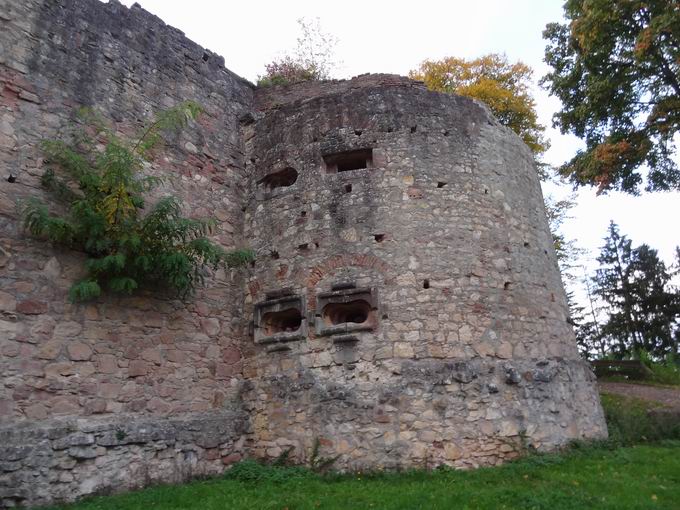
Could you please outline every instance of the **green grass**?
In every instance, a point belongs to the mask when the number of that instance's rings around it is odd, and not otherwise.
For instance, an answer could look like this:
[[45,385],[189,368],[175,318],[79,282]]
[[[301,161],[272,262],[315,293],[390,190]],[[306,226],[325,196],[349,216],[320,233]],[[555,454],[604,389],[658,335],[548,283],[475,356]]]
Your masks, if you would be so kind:
[[657,384],[675,386],[680,386],[680,370],[676,364],[672,363],[655,363],[650,366],[652,373],[651,380]]
[[674,357],[670,356],[663,360],[659,361],[654,361],[649,354],[644,351],[639,351],[634,359],[639,359],[646,366],[648,370],[644,377],[638,378],[632,378],[627,375],[614,373],[616,371],[595,368],[598,375],[598,380],[605,382],[618,382],[640,384],[656,386],[680,386],[680,365],[674,361]]
[[680,384],[669,382],[660,382],[656,380],[652,379],[630,379],[625,376],[617,375],[610,375],[597,378],[598,382],[613,383],[620,383],[641,385],[648,386],[667,388],[677,388]]
[[[610,437],[610,443],[614,445],[630,445],[639,443],[669,439],[680,440],[680,419],[676,413],[666,413],[658,410],[662,405],[658,403],[625,396],[603,393],[600,398],[604,409]],[[649,412],[656,409],[657,411]]]
[[359,474],[325,477],[297,468],[257,467],[252,461],[237,467],[231,478],[226,477],[176,486],[161,486],[123,495],[93,498],[76,505],[55,508],[75,510],[102,510],[197,509],[206,510],[243,509],[262,510],[349,509],[353,510],[372,509],[586,509],[680,509],[680,441],[667,441],[659,444],[612,449],[604,448],[576,449],[561,455],[534,456],[496,468],[489,468],[472,471],[437,470],[433,472],[419,472],[363,475]]

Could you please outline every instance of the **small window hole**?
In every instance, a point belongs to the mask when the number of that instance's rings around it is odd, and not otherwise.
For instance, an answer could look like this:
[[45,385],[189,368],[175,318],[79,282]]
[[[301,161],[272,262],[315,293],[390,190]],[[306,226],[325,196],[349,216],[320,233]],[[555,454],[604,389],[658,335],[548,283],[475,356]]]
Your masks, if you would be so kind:
[[304,251],[308,250],[309,246],[308,243],[303,243],[299,245],[298,246],[298,250],[303,251]]
[[323,158],[326,165],[326,173],[338,173],[348,171],[371,168],[373,167],[373,153],[372,149],[363,149],[328,155]]
[[371,307],[365,300],[356,300],[345,303],[331,303],[325,306],[322,312],[324,322],[328,325],[335,325],[347,323],[363,324],[368,321],[371,314]]
[[302,316],[299,309],[294,308],[289,308],[284,310],[275,312],[268,312],[263,315],[262,322],[263,332],[265,336],[271,336],[280,333],[287,333],[294,332],[300,329],[302,322]]
[[276,260],[280,258],[279,252],[275,250],[274,250],[270,252],[270,254],[271,258]]
[[258,182],[258,184],[264,187],[267,192],[282,187],[288,187],[292,185],[297,181],[298,173],[295,169],[289,167],[282,170],[275,172],[269,174]]
[[523,244],[524,247],[527,248],[530,246],[530,243],[525,241]]
[[440,180],[437,184],[437,188],[442,188],[447,185],[447,182],[441,181]]
[[12,174],[10,174],[7,179],[7,182],[10,183],[15,183],[16,181],[16,176]]
[[307,213],[306,211],[302,210],[300,213],[301,218],[302,217],[305,217]]
[[415,126],[411,126],[410,131],[412,133],[416,133],[417,129],[417,125],[413,125]]
[[352,184],[346,184],[344,187],[345,193],[351,193],[352,191]]
[[429,279],[425,279],[423,282],[423,289],[429,289],[430,287],[430,283]]
[[355,130],[354,133],[357,136],[361,136],[362,134],[362,130]]
[[374,236],[374,240],[379,243],[383,242],[385,238],[385,234],[375,234]]
[[202,59],[204,62],[208,62],[209,58],[210,58],[208,54],[209,53],[204,52],[202,58]]

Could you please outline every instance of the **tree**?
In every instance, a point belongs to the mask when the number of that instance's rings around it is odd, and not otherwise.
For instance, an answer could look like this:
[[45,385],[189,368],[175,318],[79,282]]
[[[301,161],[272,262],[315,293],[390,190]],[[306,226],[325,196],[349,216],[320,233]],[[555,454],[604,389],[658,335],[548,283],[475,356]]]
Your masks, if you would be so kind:
[[337,65],[334,55],[334,51],[337,41],[335,37],[323,31],[318,17],[311,21],[300,17],[297,21],[300,28],[301,33],[297,40],[296,48],[291,55],[286,55],[265,65],[265,75],[258,77],[258,86],[280,85],[297,82],[329,79],[332,71]]
[[582,267],[578,261],[584,254],[584,250],[578,247],[575,240],[567,238],[561,231],[562,224],[569,216],[569,212],[575,205],[575,198],[573,194],[559,200],[554,199],[551,195],[546,194],[544,199],[549,226],[552,237],[562,281],[565,287],[569,314],[569,321],[573,328],[579,349],[587,360],[593,352],[603,352],[602,346],[599,340],[599,327],[592,300],[590,300],[589,307],[583,306],[577,301],[574,288],[580,283]]
[[423,81],[428,88],[432,90],[475,98],[485,103],[501,123],[517,133],[537,157],[544,153],[550,146],[544,135],[545,127],[538,122],[534,101],[530,93],[530,89],[533,72],[530,67],[521,62],[510,63],[505,55],[490,54],[471,60],[453,57],[437,61],[425,60],[418,69],[409,72],[409,78]]
[[596,272],[594,280],[594,293],[607,304],[609,317],[602,329],[602,333],[618,340],[614,347],[619,357],[631,352],[642,348],[642,338],[635,325],[640,322],[634,317],[633,300],[630,285],[628,268],[631,262],[632,256],[631,241],[619,233],[618,226],[612,221],[609,226],[608,235],[597,259],[600,265]]
[[[153,150],[163,139],[164,133],[182,128],[199,114],[201,109],[196,103],[186,102],[161,113],[144,129],[139,138],[130,142],[119,138],[90,112],[85,110],[85,129],[78,129],[70,141],[48,140],[42,143],[49,167],[42,177],[42,186],[54,196],[64,214],[51,213],[47,204],[35,199],[22,203],[23,225],[32,235],[86,254],[86,278],[73,284],[68,295],[72,302],[89,300],[100,295],[102,290],[130,294],[141,286],[164,286],[185,297],[202,281],[205,267],[236,266],[251,261],[252,253],[248,250],[226,252],[206,238],[214,223],[210,220],[183,218],[179,200],[172,196],[163,197],[142,216],[145,205],[144,194],[163,181],[157,177],[140,175],[145,162],[153,159]],[[103,149],[97,148],[100,142],[104,143]]]
[[664,262],[659,259],[657,251],[644,244],[633,250],[633,256],[629,270],[631,277],[631,292],[634,297],[635,305],[642,322],[639,326],[643,337],[643,349],[659,358],[665,357],[669,353],[678,354],[678,320],[680,320],[680,294],[670,286],[671,276]]
[[554,116],[554,124],[565,133],[570,132],[585,140],[586,148],[559,169],[576,185],[595,185],[600,193],[615,189],[634,194],[638,194],[644,181],[640,169],[647,166],[647,181],[644,188],[649,191],[680,189],[680,172],[672,157],[675,151],[673,138],[680,128],[680,9],[677,2],[665,0],[567,0],[564,6],[566,24],[550,23],[543,34],[548,43],[545,52],[545,60],[552,69],[541,82],[563,102],[562,110]]
[[605,244],[597,260],[601,264],[594,279],[595,292],[608,306],[608,318],[601,331],[602,335],[609,337],[615,354],[620,357],[638,352],[643,350],[658,358],[662,358],[669,353],[677,353],[677,340],[678,318],[680,314],[680,293],[670,285],[672,276],[658,256],[657,251],[644,244],[636,248],[632,248],[631,242],[625,235],[621,235],[615,223],[611,222]]
[[[574,328],[578,346],[583,356],[587,359],[594,355],[604,358],[609,352],[609,340],[606,336],[602,334],[598,316],[598,308],[595,302],[590,283],[590,279],[586,272],[582,266],[583,272],[579,280],[586,292],[587,304],[586,306],[573,305],[575,311]],[[572,306],[570,302],[570,313],[572,310]]]
[[551,194],[546,194],[544,200],[549,227],[553,240],[553,244],[556,254],[561,274],[566,283],[577,278],[573,271],[578,267],[577,260],[583,253],[583,250],[578,247],[573,239],[567,239],[565,235],[561,232],[562,225],[569,216],[569,212],[575,205],[575,197],[573,194],[557,201]]

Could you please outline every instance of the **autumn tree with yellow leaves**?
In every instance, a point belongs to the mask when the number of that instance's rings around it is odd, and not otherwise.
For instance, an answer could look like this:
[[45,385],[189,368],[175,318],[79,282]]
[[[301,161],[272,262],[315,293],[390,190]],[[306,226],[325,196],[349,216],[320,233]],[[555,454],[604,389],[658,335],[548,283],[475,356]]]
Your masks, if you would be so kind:
[[538,122],[535,102],[529,91],[533,73],[532,68],[521,62],[510,63],[505,55],[491,54],[471,60],[454,57],[445,58],[441,60],[427,60],[421,63],[418,69],[409,73],[410,78],[422,81],[431,90],[475,98],[485,103],[501,123],[516,132],[531,149],[537,160],[550,146],[544,135],[545,127]]

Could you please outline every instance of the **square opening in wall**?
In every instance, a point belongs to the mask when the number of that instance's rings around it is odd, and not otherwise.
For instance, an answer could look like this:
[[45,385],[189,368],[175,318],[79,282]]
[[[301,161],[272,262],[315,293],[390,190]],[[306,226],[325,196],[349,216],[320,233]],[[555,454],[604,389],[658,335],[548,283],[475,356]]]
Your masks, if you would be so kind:
[[286,296],[267,300],[254,305],[254,338],[256,343],[266,344],[299,340],[307,336],[307,328],[305,315],[304,302],[300,296]]
[[349,332],[374,330],[377,324],[377,294],[375,289],[359,288],[337,290],[319,294],[317,298],[316,318],[315,322],[317,336],[343,334]]
[[327,155],[323,157],[326,170],[329,174],[356,170],[373,168],[373,149],[362,149]]

